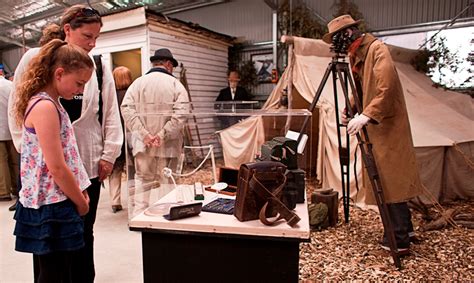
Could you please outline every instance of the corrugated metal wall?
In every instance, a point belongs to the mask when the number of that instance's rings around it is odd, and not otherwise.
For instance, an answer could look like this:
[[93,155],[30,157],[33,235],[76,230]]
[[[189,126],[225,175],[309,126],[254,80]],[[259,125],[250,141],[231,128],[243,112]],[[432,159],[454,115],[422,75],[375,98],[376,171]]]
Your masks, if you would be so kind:
[[189,21],[214,31],[237,37],[245,37],[245,40],[251,42],[258,42],[271,40],[272,34],[272,12],[269,6],[261,0],[238,0],[221,4],[209,6],[203,8],[170,14],[170,16],[186,21]]
[[[193,22],[217,32],[239,37],[244,37],[249,42],[262,42],[271,40],[271,28],[272,20],[270,7],[261,0],[235,0],[227,3],[171,14],[171,16],[187,21]],[[380,30],[403,26],[440,21],[450,20],[470,4],[470,0],[353,0],[363,15],[371,30]],[[333,18],[334,11],[332,7],[335,1],[327,0],[304,0],[307,6],[324,20],[328,21]],[[474,18],[474,9],[470,8],[461,18]],[[294,6],[299,1],[293,0]]]
[[[411,25],[449,20],[453,18],[470,4],[471,0],[399,0],[395,1],[391,0],[382,0],[378,1],[372,0],[353,0],[359,7],[364,16],[367,23],[372,30],[382,30],[397,27]],[[470,8],[461,18],[470,18],[474,17],[474,8]]]
[[[269,42],[272,38],[272,9],[262,0],[236,0],[225,3],[182,12],[174,13],[170,15],[179,19],[196,23],[214,31],[242,38],[250,45],[261,42]],[[470,4],[470,0],[353,0],[363,15],[370,30],[381,31],[399,27],[450,20]],[[302,0],[322,22],[327,22],[333,18],[334,10],[333,6],[336,1],[332,0]],[[249,50],[242,52],[242,61],[251,60],[252,54],[271,53],[268,45],[260,47],[254,46]],[[273,84],[261,84],[249,91],[254,94],[260,99],[269,94],[273,88]],[[470,18],[474,24],[474,10],[472,7],[459,18]],[[294,8],[299,1],[293,0]]]

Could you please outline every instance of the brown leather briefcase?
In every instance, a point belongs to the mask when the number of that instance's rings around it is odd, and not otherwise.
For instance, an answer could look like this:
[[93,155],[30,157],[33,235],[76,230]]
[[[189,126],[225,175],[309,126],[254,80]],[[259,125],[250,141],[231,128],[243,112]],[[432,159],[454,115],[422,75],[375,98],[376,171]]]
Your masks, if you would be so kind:
[[[281,219],[285,219],[290,226],[295,226],[301,219],[293,212],[289,210],[281,200],[283,193],[283,189],[286,183],[286,175],[285,177],[286,166],[279,162],[269,161],[261,161],[252,163],[242,164],[239,170],[237,186],[237,193],[234,214],[239,221],[246,221],[260,219],[263,224],[268,225],[272,225]],[[278,214],[278,218],[271,220],[267,219],[270,217],[276,217]]]

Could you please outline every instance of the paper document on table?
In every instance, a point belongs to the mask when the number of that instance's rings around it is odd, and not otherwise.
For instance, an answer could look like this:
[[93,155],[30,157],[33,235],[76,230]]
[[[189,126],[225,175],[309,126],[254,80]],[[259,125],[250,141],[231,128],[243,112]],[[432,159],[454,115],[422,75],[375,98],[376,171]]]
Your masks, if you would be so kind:
[[[303,134],[301,139],[299,143],[297,148],[297,152],[298,154],[302,154],[304,150],[308,137],[306,134]],[[289,130],[286,135],[285,137],[293,140],[297,141],[300,134],[300,133]]]

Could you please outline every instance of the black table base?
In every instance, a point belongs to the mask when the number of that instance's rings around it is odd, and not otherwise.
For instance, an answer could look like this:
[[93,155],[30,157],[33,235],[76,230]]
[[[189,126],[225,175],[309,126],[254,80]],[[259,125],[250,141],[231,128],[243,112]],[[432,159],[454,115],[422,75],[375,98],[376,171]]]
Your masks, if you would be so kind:
[[299,244],[304,239],[293,239],[205,233],[183,232],[144,229],[140,229],[142,234],[143,268],[145,283],[166,282],[261,282],[298,282],[299,262]]

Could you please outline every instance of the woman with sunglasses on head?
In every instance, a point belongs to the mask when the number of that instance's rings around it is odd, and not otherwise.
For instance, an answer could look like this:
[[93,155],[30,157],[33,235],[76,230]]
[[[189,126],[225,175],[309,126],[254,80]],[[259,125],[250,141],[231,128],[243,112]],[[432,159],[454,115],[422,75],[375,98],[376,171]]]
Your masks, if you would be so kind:
[[[91,184],[87,189],[90,200],[89,212],[84,216],[84,235],[85,247],[77,252],[73,258],[72,267],[72,281],[85,283],[94,281],[95,275],[93,252],[93,226],[95,221],[100,192],[101,182],[111,174],[115,160],[120,154],[123,136],[114,81],[110,69],[102,67],[103,77],[102,90],[100,94],[96,73],[95,72],[85,86],[83,95],[77,95],[71,101],[62,100],[61,104],[66,110],[71,120],[77,140],[80,155],[90,179]],[[102,21],[98,11],[83,5],[76,5],[66,9],[61,18],[60,27],[50,26],[43,32],[44,45],[48,38],[54,38],[58,36],[70,44],[77,45],[89,53],[94,47],[102,26]],[[14,82],[16,86],[31,58],[38,54],[40,48],[33,48],[24,54],[17,68]],[[16,149],[20,150],[21,133],[14,123],[14,120],[9,118],[9,124]],[[102,97],[102,118],[99,122],[99,96]],[[13,105],[16,95],[12,92],[10,96],[9,105]],[[37,274],[35,268],[35,279]]]

